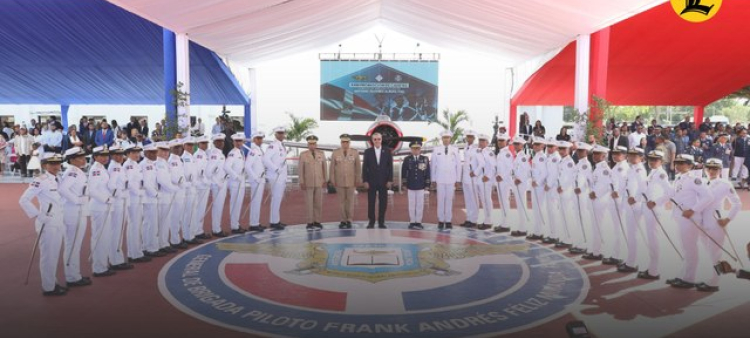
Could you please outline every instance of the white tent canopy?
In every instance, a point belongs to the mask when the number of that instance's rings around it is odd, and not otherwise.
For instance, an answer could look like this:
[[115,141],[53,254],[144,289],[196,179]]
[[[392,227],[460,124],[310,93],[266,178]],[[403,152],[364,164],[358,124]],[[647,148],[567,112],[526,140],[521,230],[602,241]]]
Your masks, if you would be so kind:
[[235,63],[247,65],[332,44],[379,24],[393,30],[439,47],[461,50],[466,49],[491,55],[513,64],[520,63],[564,45],[580,34],[588,34],[664,2],[664,0],[637,0],[623,1],[601,0],[329,0],[108,0],[116,5],[178,33],[186,33],[191,40],[211,49]]

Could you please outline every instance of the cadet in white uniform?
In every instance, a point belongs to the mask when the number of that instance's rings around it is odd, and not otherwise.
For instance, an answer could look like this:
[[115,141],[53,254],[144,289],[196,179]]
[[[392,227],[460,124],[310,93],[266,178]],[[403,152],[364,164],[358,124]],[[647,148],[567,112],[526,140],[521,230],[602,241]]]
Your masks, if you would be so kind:
[[474,142],[477,134],[472,130],[466,130],[464,134],[466,143],[463,152],[462,177],[462,187],[466,210],[466,221],[461,225],[467,227],[475,227],[478,219],[478,200],[474,186],[474,181],[471,175],[472,173],[472,158],[476,153],[477,146]]
[[110,241],[112,231],[111,220],[112,205],[114,197],[108,186],[109,180],[109,175],[107,170],[104,166],[109,160],[109,149],[105,146],[101,146],[93,149],[93,162],[89,171],[88,181],[89,183],[89,193],[92,198],[90,202],[90,206],[92,219],[91,243],[92,269],[94,277],[104,277],[113,275],[116,273],[109,268],[108,260]]
[[531,186],[534,221],[532,233],[526,238],[530,240],[540,240],[544,239],[542,226],[547,224],[544,219],[543,210],[545,206],[545,190],[544,190],[547,174],[545,147],[546,141],[540,137],[535,137],[532,146],[534,153],[531,165]]
[[170,219],[171,208],[174,202],[174,196],[176,192],[180,190],[179,186],[172,183],[172,179],[169,164],[167,160],[170,156],[170,146],[168,142],[158,142],[157,146],[156,177],[158,188],[158,241],[159,251],[163,253],[173,253],[177,251],[169,245],[169,236],[170,226],[173,222]]
[[[57,175],[61,169],[62,157],[58,154],[48,153],[43,156],[41,162],[43,167],[47,172],[36,177],[26,190],[19,200],[19,204],[29,218],[35,218],[35,226],[38,238],[40,272],[41,276],[43,296],[60,296],[67,294],[67,288],[57,285],[57,269],[60,257],[60,250],[65,232],[63,223],[64,211],[61,197],[58,193],[58,182]],[[39,206],[38,208],[30,201],[36,197]]]
[[592,204],[589,196],[589,189],[592,179],[592,168],[591,164],[588,160],[588,153],[593,147],[583,142],[577,142],[577,147],[576,154],[579,160],[576,166],[576,174],[574,182],[574,199],[577,215],[574,217],[578,226],[573,228],[581,232],[576,231],[577,236],[572,241],[572,246],[569,250],[570,253],[577,254],[583,254],[587,252],[583,247],[588,245],[593,240],[586,236],[586,227],[585,220],[588,219],[591,223],[596,221],[592,220],[593,212],[591,209]]
[[143,170],[138,163],[142,148],[133,144],[129,144],[123,148],[127,159],[123,165],[127,182],[128,182],[127,190],[129,194],[129,203],[127,207],[127,253],[129,262],[139,263],[151,261],[150,257],[145,257],[143,252],[144,248],[143,243],[143,197],[145,193],[144,186]]
[[142,206],[143,210],[142,241],[142,249],[146,257],[161,257],[166,254],[159,250],[159,212],[157,202],[157,198],[164,198],[160,194],[159,184],[157,182],[157,154],[158,150],[154,142],[145,146],[143,150],[145,157],[139,164],[142,174],[143,185]]
[[245,169],[248,175],[250,182],[250,214],[249,229],[252,231],[263,231],[264,229],[260,224],[260,220],[261,204],[263,199],[265,187],[265,168],[263,162],[264,153],[261,147],[265,136],[263,132],[257,131],[252,135],[252,142],[250,150],[248,152],[245,164]]
[[192,234],[198,239],[207,239],[211,238],[210,234],[205,232],[204,225],[204,221],[207,211],[207,206],[209,193],[209,189],[211,184],[209,176],[207,171],[208,159],[206,151],[208,147],[209,140],[207,136],[202,136],[196,139],[198,147],[193,155],[194,163],[196,167],[197,177],[195,181],[196,191],[196,198],[195,209],[191,223]]
[[681,154],[674,159],[677,176],[673,184],[671,202],[679,207],[673,205],[672,216],[676,221],[683,248],[684,261],[682,277],[666,281],[673,287],[687,289],[696,286],[696,274],[699,261],[698,246],[699,236],[704,236],[697,227],[695,223],[699,226],[703,226],[703,211],[712,204],[713,196],[702,178],[695,177],[690,174],[694,164],[693,155]]
[[185,168],[181,156],[184,151],[183,147],[183,143],[181,139],[175,139],[169,142],[171,153],[167,161],[172,184],[178,188],[174,193],[173,199],[169,207],[167,219],[170,223],[169,244],[174,249],[186,249],[188,245],[180,235],[180,228],[185,229],[183,223],[185,218],[184,214],[187,213],[186,206],[186,197],[188,186]]
[[529,160],[529,156],[524,153],[524,146],[526,142],[523,136],[515,136],[512,141],[516,156],[513,161],[513,166],[511,172],[511,178],[513,181],[513,194],[517,208],[519,224],[517,230],[511,231],[511,236],[520,237],[527,235],[527,228],[526,224],[529,220],[529,211],[527,207],[527,192],[530,188],[531,172],[531,168]]
[[[609,149],[600,145],[596,145],[593,149],[593,159],[595,163],[595,169],[591,177],[588,196],[593,205],[591,211],[592,216],[591,229],[592,237],[588,244],[588,253],[581,258],[591,260],[603,260],[603,255],[601,254],[602,236],[602,229],[605,220],[612,220],[610,212],[612,208],[611,187],[612,182],[611,171],[607,162],[607,154]],[[615,244],[619,246],[619,241]]]
[[445,130],[440,133],[442,145],[434,147],[430,158],[431,166],[431,171],[430,175],[437,189],[437,208],[438,230],[452,229],[452,209],[455,190],[461,181],[461,162],[458,149],[450,144],[453,134],[449,130]]
[[564,224],[557,223],[561,219],[560,210],[560,197],[557,191],[559,181],[560,169],[560,164],[561,158],[557,149],[557,142],[549,139],[546,143],[547,147],[546,162],[546,168],[547,172],[544,184],[544,199],[546,204],[547,218],[547,233],[542,243],[549,244],[557,244],[561,235],[561,228]]
[[112,270],[125,270],[132,269],[133,265],[126,262],[124,253],[122,249],[124,233],[125,210],[129,195],[127,178],[122,166],[124,151],[119,145],[113,145],[110,149],[111,158],[110,163],[107,169],[109,177],[107,185],[113,197],[111,207],[110,224],[109,243],[108,247],[109,251],[108,255]]
[[284,127],[278,127],[273,130],[275,138],[269,145],[263,157],[263,163],[266,169],[266,175],[267,179],[270,184],[271,199],[269,223],[272,230],[283,230],[285,226],[280,220],[280,208],[286,187],[287,172],[286,159],[286,150],[283,144],[285,138],[286,132]]
[[490,139],[488,135],[479,134],[479,147],[477,153],[472,159],[472,163],[475,173],[475,190],[482,207],[484,215],[482,223],[477,225],[477,229],[482,230],[486,230],[492,228],[493,223],[492,218],[493,203],[492,198],[492,189],[495,183],[491,179],[495,177],[494,170],[496,160],[493,152],[491,148],[487,147]]
[[214,147],[207,151],[208,161],[206,171],[211,183],[211,217],[212,221],[211,225],[212,231],[212,235],[218,237],[226,237],[221,225],[224,208],[224,204],[227,194],[227,180],[228,176],[224,169],[225,157],[223,153],[225,134],[221,133],[213,135],[212,139]]
[[[741,209],[741,202],[732,183],[727,179],[719,177],[723,166],[722,160],[717,158],[711,158],[706,161],[705,165],[708,175],[708,188],[713,196],[711,203],[703,210],[702,214],[703,222],[702,226],[706,233],[718,243],[718,245],[703,233],[699,234],[699,241],[709,255],[709,262],[715,264],[719,262],[723,251],[719,245],[723,247],[727,236],[726,227],[737,215]],[[698,291],[711,292],[719,291],[718,283],[720,276],[711,269],[712,278],[705,282],[700,283],[695,286]],[[730,209],[728,212],[723,208],[727,200],[730,204]]]
[[626,237],[626,223],[625,211],[628,206],[627,204],[625,192],[627,185],[627,179],[630,166],[626,160],[628,148],[621,146],[617,146],[612,151],[612,158],[615,163],[611,170],[611,176],[612,184],[606,194],[612,198],[612,206],[610,211],[611,217],[610,221],[612,226],[611,234],[614,239],[613,245],[608,247],[611,251],[611,256],[602,260],[603,264],[612,265],[621,265],[624,261],[621,252],[621,238],[628,244],[632,237]]
[[185,243],[191,245],[204,243],[199,239],[195,239],[195,227],[193,223],[195,217],[197,213],[197,189],[200,184],[199,170],[193,156],[195,141],[192,137],[188,136],[182,140],[183,146],[183,151],[180,157],[182,161],[185,178],[185,182],[183,190],[185,196],[182,216],[182,238]]
[[642,213],[644,220],[646,236],[648,241],[649,263],[647,270],[640,271],[637,278],[655,280],[660,278],[659,272],[660,254],[660,244],[658,236],[660,217],[664,210],[664,206],[669,199],[671,192],[671,186],[668,180],[668,176],[666,172],[663,168],[663,161],[664,153],[658,150],[653,150],[647,155],[648,161],[648,165],[652,169],[644,185],[639,190],[643,193],[635,199],[643,203]]
[[499,151],[495,159],[495,166],[494,170],[495,174],[496,189],[501,210],[499,223],[493,230],[496,232],[509,232],[510,228],[508,225],[510,212],[511,212],[509,196],[514,186],[512,179],[513,162],[514,158],[512,153],[507,145],[508,136],[504,134],[497,134],[496,138]]
[[559,202],[560,214],[564,232],[560,233],[559,238],[560,238],[554,246],[560,248],[571,248],[576,239],[582,239],[581,226],[579,219],[578,208],[574,191],[577,174],[577,168],[575,163],[570,154],[570,149],[572,144],[566,141],[558,141],[557,144],[560,161],[558,168],[559,173],[559,177],[556,181],[557,186],[556,191]]
[[244,133],[235,133],[231,137],[235,146],[228,154],[224,164],[224,169],[229,178],[228,188],[230,193],[230,224],[231,232],[235,234],[247,232],[239,226],[239,220],[245,193],[245,171],[244,167],[245,157],[242,151],[242,147],[246,139]]
[[628,239],[627,248],[628,253],[624,262],[618,266],[618,272],[629,273],[639,271],[636,264],[637,256],[638,241],[646,237],[636,236],[636,232],[644,233],[641,226],[642,222],[642,192],[641,187],[645,187],[647,176],[643,161],[644,151],[640,148],[632,148],[628,150],[628,158],[629,168],[627,171],[625,186],[619,189],[622,196],[623,191],[625,195],[620,197],[624,200],[623,206],[620,210],[623,215],[626,228],[626,234]]
[[81,248],[87,225],[89,201],[87,190],[87,175],[80,169],[86,166],[86,152],[78,147],[72,147],[65,152],[65,159],[69,164],[59,184],[59,193],[62,198],[63,206],[65,211],[63,220],[65,227],[65,234],[64,238],[65,248],[63,254],[65,277],[68,287],[86,286],[91,284],[90,278],[81,276],[80,265],[81,261],[80,256]]

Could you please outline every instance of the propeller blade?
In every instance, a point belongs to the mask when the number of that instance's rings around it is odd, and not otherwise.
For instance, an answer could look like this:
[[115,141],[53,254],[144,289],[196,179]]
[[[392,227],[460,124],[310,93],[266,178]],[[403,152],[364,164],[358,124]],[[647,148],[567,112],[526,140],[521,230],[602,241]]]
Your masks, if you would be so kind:
[[404,142],[424,142],[424,140],[422,137],[412,136],[405,136],[403,137],[389,138],[385,140],[391,141],[394,140]]
[[371,140],[371,137],[367,135],[350,135],[350,139],[353,141],[364,141],[366,142]]

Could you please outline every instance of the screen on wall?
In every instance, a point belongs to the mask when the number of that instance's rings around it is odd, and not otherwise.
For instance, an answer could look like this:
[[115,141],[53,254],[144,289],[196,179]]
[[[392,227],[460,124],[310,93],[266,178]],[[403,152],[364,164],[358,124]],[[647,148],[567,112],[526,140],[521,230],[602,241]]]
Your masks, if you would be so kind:
[[378,115],[387,115],[394,121],[435,121],[437,117],[438,75],[438,61],[351,61],[327,60],[321,62],[321,96],[320,101],[321,121],[374,121]]

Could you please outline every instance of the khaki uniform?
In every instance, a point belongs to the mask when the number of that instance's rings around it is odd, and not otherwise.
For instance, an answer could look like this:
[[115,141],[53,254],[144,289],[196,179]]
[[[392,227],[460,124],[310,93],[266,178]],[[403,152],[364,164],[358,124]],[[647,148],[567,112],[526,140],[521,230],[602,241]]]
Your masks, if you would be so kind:
[[322,188],[326,180],[326,168],[325,157],[322,151],[312,151],[308,150],[301,153],[299,159],[299,182],[301,187],[304,187],[305,191],[308,223],[319,223],[321,219],[322,205]]
[[343,149],[335,149],[332,154],[329,172],[330,172],[330,180],[337,189],[337,195],[339,196],[341,221],[346,222],[351,222],[353,213],[353,204],[354,192],[357,186],[361,184],[361,162],[358,151],[350,149],[345,153]]

